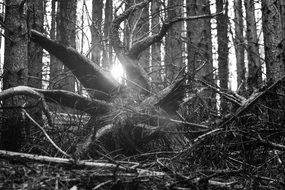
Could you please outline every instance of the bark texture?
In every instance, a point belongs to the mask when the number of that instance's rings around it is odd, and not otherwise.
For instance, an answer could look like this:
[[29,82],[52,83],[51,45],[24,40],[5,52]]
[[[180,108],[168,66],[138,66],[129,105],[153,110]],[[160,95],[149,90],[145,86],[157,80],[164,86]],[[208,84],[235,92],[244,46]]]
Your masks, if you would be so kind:
[[267,80],[271,82],[275,82],[276,81],[282,76],[285,74],[285,65],[283,65],[281,57],[280,58],[281,51],[278,47],[278,45],[282,40],[282,27],[281,18],[279,12],[279,10],[275,8],[280,6],[280,5],[278,1],[267,0],[263,0],[262,3],[262,24],[264,36],[265,57],[266,69]]
[[[220,86],[223,90],[227,90],[228,89],[229,75],[228,56],[229,52],[228,45],[229,40],[228,37],[228,23],[229,19],[228,16],[228,12],[227,1],[225,6],[223,0],[217,0],[216,3],[216,9],[218,12],[223,10],[224,9],[225,9],[223,14],[217,16],[217,28],[218,48],[218,70]],[[222,114],[227,112],[228,108],[226,100],[222,97],[221,100],[221,112]]]
[[[22,4],[20,0],[6,0],[6,13],[5,24],[8,28],[5,32],[6,37],[9,37],[5,41],[5,58],[4,62],[3,85],[3,90],[20,85],[27,85],[28,77],[27,79],[28,69],[28,41],[26,20],[24,11],[26,4]],[[26,98],[22,96],[12,97],[4,101],[3,102],[3,107],[9,107],[13,109],[4,109],[2,126],[1,127],[1,145],[3,149],[10,150],[19,150],[21,147],[23,136],[23,132],[25,128],[25,121],[22,115],[21,110],[16,108],[26,103]]]
[[243,31],[244,33],[243,18],[243,11],[242,0],[235,0],[234,3],[234,11],[235,17],[234,21],[235,25],[235,49],[236,55],[237,75],[237,83],[239,90],[239,92],[243,93],[245,90],[245,74],[246,70],[245,65],[245,49]]
[[246,22],[247,28],[246,32],[247,42],[247,47],[248,67],[248,75],[247,84],[249,89],[249,93],[252,93],[254,89],[256,89],[260,87],[262,83],[261,70],[261,64],[259,56],[259,48],[257,34],[256,22],[255,15],[255,11],[254,0],[247,0],[249,1],[244,1],[246,16]]
[[[176,76],[178,72],[182,69],[183,65],[183,56],[182,58],[183,50],[183,44],[181,38],[183,23],[184,22],[180,22],[176,23],[169,29],[165,39],[165,69],[166,75],[165,79],[168,83],[172,83]],[[173,1],[174,0],[170,0],[168,1],[167,10],[167,20],[170,22],[176,18],[178,17],[182,17],[183,15],[182,14],[183,0],[179,0]]]

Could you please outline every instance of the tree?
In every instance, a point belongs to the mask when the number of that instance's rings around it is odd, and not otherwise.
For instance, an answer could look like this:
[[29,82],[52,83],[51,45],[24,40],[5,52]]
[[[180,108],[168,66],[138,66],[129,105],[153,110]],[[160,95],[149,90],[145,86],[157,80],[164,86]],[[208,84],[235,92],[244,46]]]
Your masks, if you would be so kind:
[[109,67],[112,62],[112,48],[110,44],[110,23],[112,22],[113,18],[113,1],[111,0],[106,0],[105,7],[105,12],[104,29],[104,42],[102,43],[106,44],[104,46],[103,59],[103,64]]
[[[196,21],[191,21],[191,20],[187,22],[187,37],[188,41],[187,45],[188,61],[188,71],[190,75],[191,83],[194,83],[194,78],[206,81],[214,85],[213,72],[212,52],[211,29],[211,24],[210,19],[203,19]],[[187,16],[194,16],[201,15],[210,14],[210,2],[207,0],[199,1],[199,3],[194,0],[187,0]],[[211,90],[203,94],[203,96],[210,107],[215,107],[214,95]]]
[[[29,58],[28,63],[28,77],[29,75],[28,84],[29,86],[37,88],[41,88],[42,86],[42,68],[43,64],[42,63],[43,53],[43,49],[39,45],[29,41],[29,45],[28,50],[29,55],[28,58]],[[44,14],[44,2],[43,0],[40,0],[36,1],[29,1],[28,4],[28,17],[29,23],[30,21],[29,27],[38,31],[43,32]]]
[[[68,1],[60,0],[57,1],[58,5],[58,11],[55,10],[56,6],[56,1],[52,1],[52,16],[51,37],[54,38],[61,43],[67,46],[73,47],[74,49],[76,45],[75,40],[76,18],[76,14],[77,0]],[[51,61],[50,78],[55,82],[52,85],[53,88],[58,89],[63,89],[73,91],[75,91],[75,79],[72,74],[70,70],[63,66],[61,62],[51,56]]]
[[[85,88],[94,90],[94,93],[88,93],[91,98],[87,98],[66,90],[45,90],[20,86],[9,91],[5,91],[5,97],[9,97],[12,93],[18,95],[26,95],[37,98],[42,97],[42,105],[46,101],[53,102],[85,112],[92,116],[87,125],[91,130],[84,142],[78,144],[74,155],[82,156],[92,145],[97,146],[96,140],[100,140],[102,136],[111,131],[112,139],[108,138],[104,143],[109,143],[113,140],[116,140],[115,147],[121,146],[128,151],[133,153],[139,151],[143,144],[153,140],[163,138],[163,140],[174,142],[173,146],[178,143],[185,144],[185,138],[182,134],[178,134],[171,137],[168,135],[163,135],[158,131],[152,132],[142,127],[147,125],[151,128],[168,121],[170,117],[177,118],[177,111],[184,95],[185,76],[175,83],[160,91],[150,88],[150,82],[148,77],[138,61],[140,54],[154,44],[161,41],[165,36],[168,31],[175,23],[184,21],[211,18],[213,15],[202,15],[190,17],[179,17],[169,20],[165,20],[158,32],[144,38],[137,42],[132,44],[131,48],[126,48],[120,38],[119,32],[121,23],[128,19],[131,14],[142,9],[150,2],[146,0],[142,2],[131,6],[122,13],[114,18],[111,27],[110,37],[112,46],[119,60],[125,69],[130,81],[135,81],[128,88],[124,88],[99,66],[79,53],[73,48],[67,44],[60,44],[33,30],[31,32],[31,40],[40,45],[50,53],[56,56],[63,64],[69,68]],[[175,124],[166,126],[175,130]],[[47,106],[44,106],[45,114],[48,116]],[[123,109],[126,105],[129,109]]]
[[275,1],[267,1],[263,0],[262,3],[262,24],[264,36],[265,57],[266,69],[267,80],[273,82],[277,80],[282,76],[285,74],[285,65],[283,65],[280,55],[281,53],[280,48],[279,50],[278,45],[282,40],[282,27],[281,20],[279,12],[280,11],[275,8],[280,6],[279,1],[273,2]]
[[[166,36],[165,41],[165,69],[166,75],[165,80],[170,80],[165,84],[171,84],[175,78],[175,77],[182,68],[183,66],[183,44],[181,38],[183,24],[182,22],[178,22],[173,25],[169,30],[169,31]],[[176,18],[178,17],[182,17],[183,4],[183,0],[178,0],[174,1],[172,0],[168,0],[167,9],[167,20],[171,21],[171,20]]]
[[261,69],[261,64],[259,56],[259,47],[258,43],[257,32],[255,14],[255,10],[254,1],[252,0],[247,0],[249,1],[244,1],[246,17],[246,25],[247,27],[246,32],[247,44],[246,51],[247,49],[248,67],[248,75],[247,84],[249,89],[249,93],[252,93],[254,89],[257,89],[262,84]]
[[[162,80],[161,76],[162,72],[161,59],[162,61],[161,54],[161,43],[159,42],[157,42],[151,45],[151,59],[150,76],[153,82],[155,83],[161,82]],[[155,34],[159,32],[160,28],[160,12],[161,6],[159,1],[152,1],[151,4],[151,29],[152,34]]]
[[[225,5],[224,6],[223,0],[217,0],[216,3],[216,8],[217,12],[224,10],[223,14],[217,16],[217,29],[218,49],[218,72],[220,84],[220,88],[224,90],[228,90],[228,82],[229,75],[228,56],[229,52],[228,45],[229,40],[228,37],[228,6],[227,1]],[[223,114],[227,112],[228,108],[226,100],[222,97],[221,100],[221,113]]]
[[236,55],[237,75],[237,84],[240,92],[243,93],[244,93],[245,89],[245,81],[246,83],[245,76],[246,69],[245,66],[245,57],[244,59],[245,53],[244,42],[244,38],[243,31],[244,33],[243,18],[243,13],[242,0],[236,0],[234,1],[234,5],[235,21],[234,19],[235,27],[235,49]]
[[92,0],[92,23],[91,27],[92,43],[91,41],[92,49],[91,51],[92,55],[92,61],[98,65],[100,65],[101,54],[102,44],[102,29],[101,31],[102,24],[103,4],[103,0]]
[[281,40],[280,45],[282,48],[282,52],[281,57],[283,65],[285,65],[285,39],[284,41],[285,37],[285,3],[284,1],[280,1],[280,13],[281,17],[282,29],[282,42]]
[[[6,0],[6,14],[5,23],[6,27],[5,34],[6,38],[5,43],[5,51],[3,81],[3,90],[13,87],[21,85],[28,85],[28,37],[26,21],[25,16],[25,9],[27,5],[20,0]],[[21,146],[23,138],[23,130],[25,125],[25,121],[22,114],[20,109],[16,109],[26,103],[25,97],[21,96],[16,97],[11,97],[3,102],[3,107],[9,108],[11,109],[4,109],[4,119],[3,123],[1,127],[1,145],[3,149],[10,150],[19,150]]]

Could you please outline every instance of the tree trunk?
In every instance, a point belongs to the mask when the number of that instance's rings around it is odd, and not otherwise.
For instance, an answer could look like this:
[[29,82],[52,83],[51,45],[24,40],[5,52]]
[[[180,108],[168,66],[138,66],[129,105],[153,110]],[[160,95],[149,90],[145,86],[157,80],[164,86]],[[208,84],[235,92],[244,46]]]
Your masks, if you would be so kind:
[[[29,43],[28,52],[29,54],[28,59],[29,57],[28,64],[28,75],[29,77],[28,82],[28,86],[34,87],[37,88],[42,88],[42,68],[43,64],[42,63],[43,53],[43,49],[37,44],[30,42]],[[28,4],[29,11],[28,13],[29,27],[36,30],[40,32],[43,32],[44,12],[44,2],[43,0],[40,0],[36,1],[29,1]]]
[[[77,4],[77,0],[72,0],[68,1],[64,0],[60,0],[59,3],[59,9],[60,9],[59,13],[59,17],[58,21],[60,22],[58,25],[58,30],[60,38],[59,42],[66,46],[70,46],[75,49],[76,49],[76,44],[75,40],[76,36],[76,19],[77,17],[76,12]],[[61,89],[68,90],[74,92],[75,90],[75,82],[76,80],[71,71],[66,67],[64,67],[64,73],[63,88]]]
[[[139,19],[138,23],[136,27],[135,34],[136,37],[135,38],[136,41],[139,41],[148,36],[149,36],[150,27],[149,26],[149,5],[148,5],[142,9],[139,13],[140,15],[136,18]],[[147,73],[149,72],[150,53],[150,48],[148,48],[140,54],[138,60],[139,58],[139,62]],[[144,0],[140,0],[141,2]]]
[[[183,44],[181,40],[181,36],[182,32],[183,22],[178,22],[173,25],[169,30],[168,34],[166,35],[165,42],[165,69],[166,75],[165,79],[168,84],[174,82],[175,77],[182,68],[183,66],[183,59],[182,55],[183,51]],[[172,0],[168,0],[167,11],[167,20],[170,21],[177,17],[182,17],[183,15],[182,14],[183,0],[178,0],[174,1]]]
[[[220,86],[223,90],[227,90],[228,88],[229,73],[228,58],[229,53],[228,44],[229,41],[228,36],[228,20],[229,22],[228,13],[228,6],[227,1],[225,7],[225,11],[223,14],[219,15],[216,17],[217,21],[217,28],[218,48],[218,72],[219,76]],[[226,100],[222,97],[221,100],[221,104],[220,109],[221,107],[221,113],[224,114],[228,111],[228,108]],[[224,6],[223,0],[216,0],[216,8],[217,12],[219,12],[223,10],[223,6]]]
[[246,29],[247,42],[247,46],[248,66],[248,75],[247,84],[249,89],[249,93],[251,93],[256,89],[260,87],[262,83],[262,78],[261,74],[262,74],[261,68],[261,64],[259,56],[259,48],[257,34],[256,22],[255,15],[255,11],[254,0],[246,0],[248,1],[244,1],[245,6],[247,30]]
[[[162,82],[161,73],[162,75],[161,59],[162,61],[161,54],[161,43],[159,42],[155,43],[151,46],[151,63],[150,76],[153,82],[160,83]],[[151,22],[151,30],[152,28],[151,34],[157,34],[160,30],[160,12],[159,12],[161,7],[158,1],[152,1],[151,4],[151,13],[152,17]],[[159,88],[159,85],[155,85],[156,87],[158,86]]]
[[[5,57],[4,62],[3,85],[3,90],[20,85],[27,85],[28,63],[28,44],[27,27],[24,12],[26,4],[21,4],[22,0],[6,0],[6,12],[5,25],[9,28],[5,30],[6,39],[5,42]],[[22,95],[17,97],[12,97],[4,101],[3,102],[3,107],[11,107],[14,109],[4,109],[4,118],[1,129],[1,147],[7,150],[19,150],[21,146],[23,138],[22,134],[25,124],[25,122],[20,109],[14,108],[21,106],[25,104],[26,100]]]
[[[62,74],[63,66],[60,62],[55,56],[51,54],[50,57],[50,81],[49,88],[52,89],[57,89],[61,88],[60,82]],[[50,38],[53,40],[55,40],[60,37],[59,36],[57,27],[58,11],[59,10],[57,6],[55,5],[58,5],[57,0],[52,0],[51,4],[51,23]]]
[[112,48],[110,42],[110,23],[112,23],[113,17],[113,1],[111,0],[106,0],[105,7],[105,12],[104,29],[104,40],[106,41],[102,42],[106,45],[104,45],[103,60],[103,66],[107,68],[111,68],[110,67],[113,61],[112,60],[113,55],[112,50]]
[[280,46],[282,50],[281,58],[282,60],[283,65],[285,65],[285,39],[284,41],[285,37],[285,3],[284,1],[280,1],[280,13],[281,17],[282,29],[282,42],[280,42]]
[[282,27],[281,18],[279,12],[279,11],[275,8],[280,6],[279,1],[266,0],[262,0],[262,23],[264,38],[265,55],[266,71],[267,80],[270,82],[274,82],[279,79],[279,78],[285,74],[285,65],[283,65],[280,55],[282,53],[278,47],[278,45],[282,40]]
[[[205,80],[212,84],[214,83],[213,78],[213,69],[212,52],[211,29],[211,24],[210,19],[200,19],[202,20],[187,21],[187,34],[188,44],[187,48],[188,56],[188,71],[193,78]],[[199,3],[195,0],[187,0],[187,16],[193,16],[210,14],[210,4],[209,0],[205,0],[199,1]],[[202,95],[210,107],[215,107],[215,94],[213,94],[211,90]],[[203,64],[204,65],[200,70],[199,69]],[[197,73],[195,70],[199,70]]]
[[92,49],[91,51],[92,55],[91,60],[98,65],[100,65],[102,44],[102,36],[103,38],[101,27],[102,27],[102,23],[103,5],[103,0],[93,0],[92,3],[92,22],[91,29],[92,43],[91,41]]
[[235,20],[234,18],[235,26],[235,49],[236,55],[237,75],[237,84],[239,89],[238,90],[242,95],[245,91],[245,74],[246,70],[245,65],[245,59],[244,38],[243,33],[244,29],[243,22],[243,15],[242,0],[235,0],[234,2],[234,6]]

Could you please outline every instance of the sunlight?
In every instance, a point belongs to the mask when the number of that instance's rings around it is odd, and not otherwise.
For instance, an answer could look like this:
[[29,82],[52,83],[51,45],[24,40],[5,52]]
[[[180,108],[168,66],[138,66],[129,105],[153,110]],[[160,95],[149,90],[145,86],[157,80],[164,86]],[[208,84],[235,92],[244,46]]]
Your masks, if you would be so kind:
[[120,83],[122,83],[122,77],[124,76],[125,72],[123,66],[122,67],[121,63],[116,63],[112,66],[111,71],[111,75]]

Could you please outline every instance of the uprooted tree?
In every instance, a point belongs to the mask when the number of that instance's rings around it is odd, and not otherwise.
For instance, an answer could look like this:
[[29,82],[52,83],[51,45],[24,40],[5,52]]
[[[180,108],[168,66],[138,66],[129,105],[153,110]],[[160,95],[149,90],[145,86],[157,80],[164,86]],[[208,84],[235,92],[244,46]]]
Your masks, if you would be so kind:
[[[44,90],[21,86],[3,91],[1,95],[2,100],[11,96],[20,95],[29,96],[33,98],[39,98],[42,103],[44,112],[51,125],[48,107],[46,101],[55,103],[82,111],[91,115],[91,118],[86,127],[92,131],[87,138],[78,144],[74,154],[80,157],[90,150],[91,145],[95,146],[101,140],[107,149],[112,149],[122,147],[128,151],[133,152],[139,152],[144,145],[159,137],[159,130],[155,130],[165,123],[179,118],[177,111],[182,100],[185,94],[184,87],[186,77],[182,73],[174,83],[163,90],[158,92],[152,88],[147,74],[140,65],[138,59],[140,54],[154,43],[161,41],[173,24],[179,22],[213,17],[215,15],[204,15],[188,17],[178,17],[169,19],[164,22],[159,31],[151,36],[147,36],[136,43],[129,49],[123,46],[119,36],[119,28],[121,23],[127,19],[133,13],[145,7],[151,1],[147,0],[132,6],[114,19],[111,26],[110,37],[112,46],[119,60],[125,69],[128,80],[128,87],[122,86],[105,71],[72,48],[59,44],[40,33],[34,30],[30,30],[30,39],[35,43],[40,45],[51,54],[57,57],[65,66],[69,68],[76,77],[87,90],[90,98],[87,98],[71,92],[62,90]],[[177,143],[186,143],[185,138],[181,135],[174,135],[170,139]],[[206,127],[202,125],[193,126],[204,129]],[[103,140],[105,136],[112,136],[113,142],[108,137]],[[176,124],[172,121],[172,125],[174,130]]]

